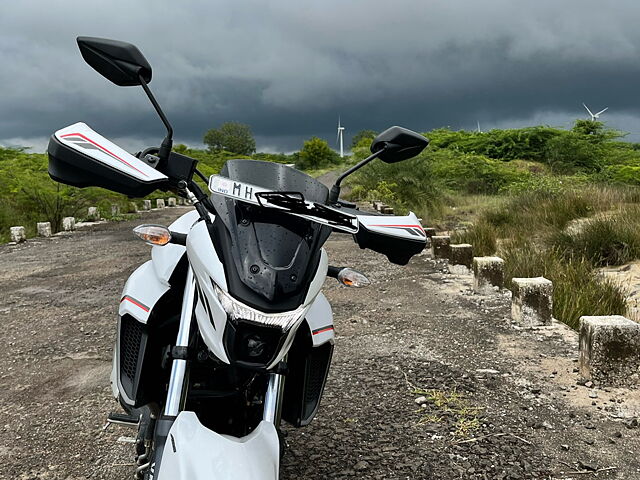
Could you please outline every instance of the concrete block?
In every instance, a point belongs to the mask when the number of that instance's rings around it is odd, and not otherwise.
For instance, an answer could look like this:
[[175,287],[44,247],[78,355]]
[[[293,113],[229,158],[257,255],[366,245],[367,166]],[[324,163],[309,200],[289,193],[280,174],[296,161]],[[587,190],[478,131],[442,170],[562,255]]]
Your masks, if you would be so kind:
[[521,325],[527,327],[539,326],[552,324],[553,294],[553,285],[551,281],[543,277],[538,277],[534,278],[512,278],[513,289],[512,302],[512,320]]
[[51,232],[51,226],[50,222],[38,222],[37,225],[37,232],[38,236],[45,237],[50,237],[52,233]]
[[146,210],[151,210],[152,207],[151,200],[143,200],[143,209]]
[[129,202],[128,208],[128,212],[131,213],[137,213],[138,211],[138,206],[136,202]]
[[26,234],[25,227],[23,226],[12,226],[14,227],[10,227],[10,237],[12,242],[19,243],[26,241]]
[[444,236],[446,235],[438,236],[431,236],[431,245],[433,257],[437,259],[449,259],[451,250],[450,247],[450,236]]
[[111,207],[111,216],[114,217],[119,216],[120,214],[120,206],[115,204],[112,204]]
[[603,386],[640,386],[640,324],[619,315],[613,316],[584,316],[580,318],[579,336],[580,340],[580,351],[579,364],[580,374],[583,379],[593,381]]
[[437,233],[435,228],[427,227],[425,227],[424,230],[425,233],[428,238],[430,238],[436,235]]
[[99,212],[97,207],[88,207],[88,210],[87,219],[91,221],[95,221],[99,220],[100,217]]
[[178,200],[178,205],[183,206],[185,205],[185,199],[183,197],[179,197]]
[[156,202],[156,207],[159,209],[165,208],[165,203],[164,199],[157,199]]
[[503,288],[504,284],[504,260],[499,257],[474,257],[473,262],[474,281],[473,286],[475,292],[482,293],[493,287]]
[[64,231],[71,231],[75,230],[75,218],[73,217],[64,217],[62,221],[62,226]]
[[449,257],[451,265],[463,265],[471,270],[473,263],[473,248],[471,244],[454,244],[450,246],[450,255]]
[[169,197],[167,200],[167,206],[170,207],[175,207],[177,204],[176,198],[174,197]]
[[394,213],[394,209],[391,207],[386,206],[381,209],[381,213],[386,214],[393,215]]

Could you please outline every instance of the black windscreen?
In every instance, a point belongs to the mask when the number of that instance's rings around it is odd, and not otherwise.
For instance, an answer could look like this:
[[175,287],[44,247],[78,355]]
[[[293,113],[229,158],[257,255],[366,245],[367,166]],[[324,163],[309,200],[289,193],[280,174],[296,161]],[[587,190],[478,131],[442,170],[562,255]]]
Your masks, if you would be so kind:
[[[230,293],[239,300],[263,311],[281,311],[292,310],[301,305],[307,292],[309,283],[316,271],[320,256],[320,249],[330,234],[331,228],[296,216],[214,194],[210,197],[217,214],[211,230],[218,254],[223,262]],[[328,189],[318,181],[299,171],[280,164],[250,160],[229,160],[219,174],[231,179],[276,191],[293,191],[302,193],[307,200],[325,204],[328,196]]]

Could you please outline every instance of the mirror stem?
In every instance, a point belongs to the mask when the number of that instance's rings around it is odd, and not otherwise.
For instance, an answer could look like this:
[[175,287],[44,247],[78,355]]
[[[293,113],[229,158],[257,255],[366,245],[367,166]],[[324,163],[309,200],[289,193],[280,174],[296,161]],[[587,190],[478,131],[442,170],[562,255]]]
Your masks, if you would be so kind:
[[172,148],[173,129],[168,120],[144,79],[139,73],[138,77],[141,85],[162,121],[167,130],[167,134],[160,147],[158,156],[160,157],[160,162],[163,166],[167,161]]
[[339,176],[332,187],[330,191],[329,199],[328,203],[333,204],[337,203],[340,193],[341,188],[340,185],[343,179],[357,170],[370,162],[376,158],[385,151],[387,147],[385,146],[384,148],[374,153],[357,164],[350,168]]

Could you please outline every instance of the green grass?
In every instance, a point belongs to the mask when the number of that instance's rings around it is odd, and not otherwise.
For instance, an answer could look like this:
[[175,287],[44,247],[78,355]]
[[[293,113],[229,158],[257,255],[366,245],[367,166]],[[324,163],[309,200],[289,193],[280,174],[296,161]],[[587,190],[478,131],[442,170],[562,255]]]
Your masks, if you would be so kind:
[[480,220],[465,229],[455,231],[451,236],[451,240],[453,244],[467,243],[473,245],[473,252],[475,256],[489,256],[494,255],[497,249],[497,237],[496,230],[491,224],[484,220]]
[[602,186],[590,184],[578,188],[571,186],[548,190],[529,190],[505,197],[501,203],[487,204],[484,212],[476,213],[471,225],[465,225],[452,235],[452,243],[472,243],[475,255],[490,255],[496,253],[505,260],[506,278],[543,276],[554,282],[554,317],[576,329],[581,315],[627,314],[624,288],[599,275],[597,268],[608,265],[619,265],[640,258],[640,212],[638,188]]
[[607,215],[601,215],[583,222],[570,229],[555,233],[550,239],[550,243],[569,258],[578,256],[586,258],[595,266],[599,267],[624,264],[640,257],[640,209],[637,205],[625,208]]
[[619,286],[599,275],[590,261],[583,257],[569,256],[555,248],[541,248],[530,241],[522,242],[512,240],[503,242],[498,252],[505,262],[505,275],[507,279],[542,276],[552,281],[554,285],[553,304],[553,316],[574,328],[578,327],[580,317],[584,315],[626,315],[627,309],[624,292]]
[[451,433],[459,438],[468,438],[481,428],[480,415],[483,409],[479,407],[472,405],[468,399],[462,394],[455,390],[440,390],[432,389],[428,390],[417,388],[412,391],[412,395],[420,395],[426,397],[426,411],[419,411],[420,415],[418,425],[442,423],[446,417],[453,420],[452,429]]

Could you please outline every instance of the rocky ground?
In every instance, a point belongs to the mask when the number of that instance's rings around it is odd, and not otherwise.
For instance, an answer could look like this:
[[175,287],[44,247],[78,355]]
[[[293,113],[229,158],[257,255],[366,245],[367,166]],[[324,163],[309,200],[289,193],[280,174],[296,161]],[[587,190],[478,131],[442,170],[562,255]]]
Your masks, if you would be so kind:
[[[337,332],[335,357],[317,420],[304,429],[287,429],[289,449],[282,464],[282,479],[366,478],[371,479],[564,479],[595,478],[640,479],[639,391],[608,389],[580,383],[576,370],[577,336],[561,325],[529,331],[520,330],[509,322],[509,297],[501,292],[479,296],[470,293],[471,276],[467,273],[450,274],[447,267],[423,253],[404,268],[390,264],[383,256],[358,249],[348,236],[338,236],[326,245],[333,265],[349,265],[368,274],[373,281],[369,289],[347,289],[328,279],[325,292],[333,305]],[[0,310],[4,343],[0,358],[0,479],[132,479],[132,446],[125,441],[131,430],[115,427],[103,431],[105,415],[118,407],[111,397],[108,378],[119,295],[126,277],[149,256],[149,248],[131,235],[130,228],[141,221],[100,224],[73,234],[0,247]],[[186,209],[178,208],[143,214],[145,223],[168,223]]]

